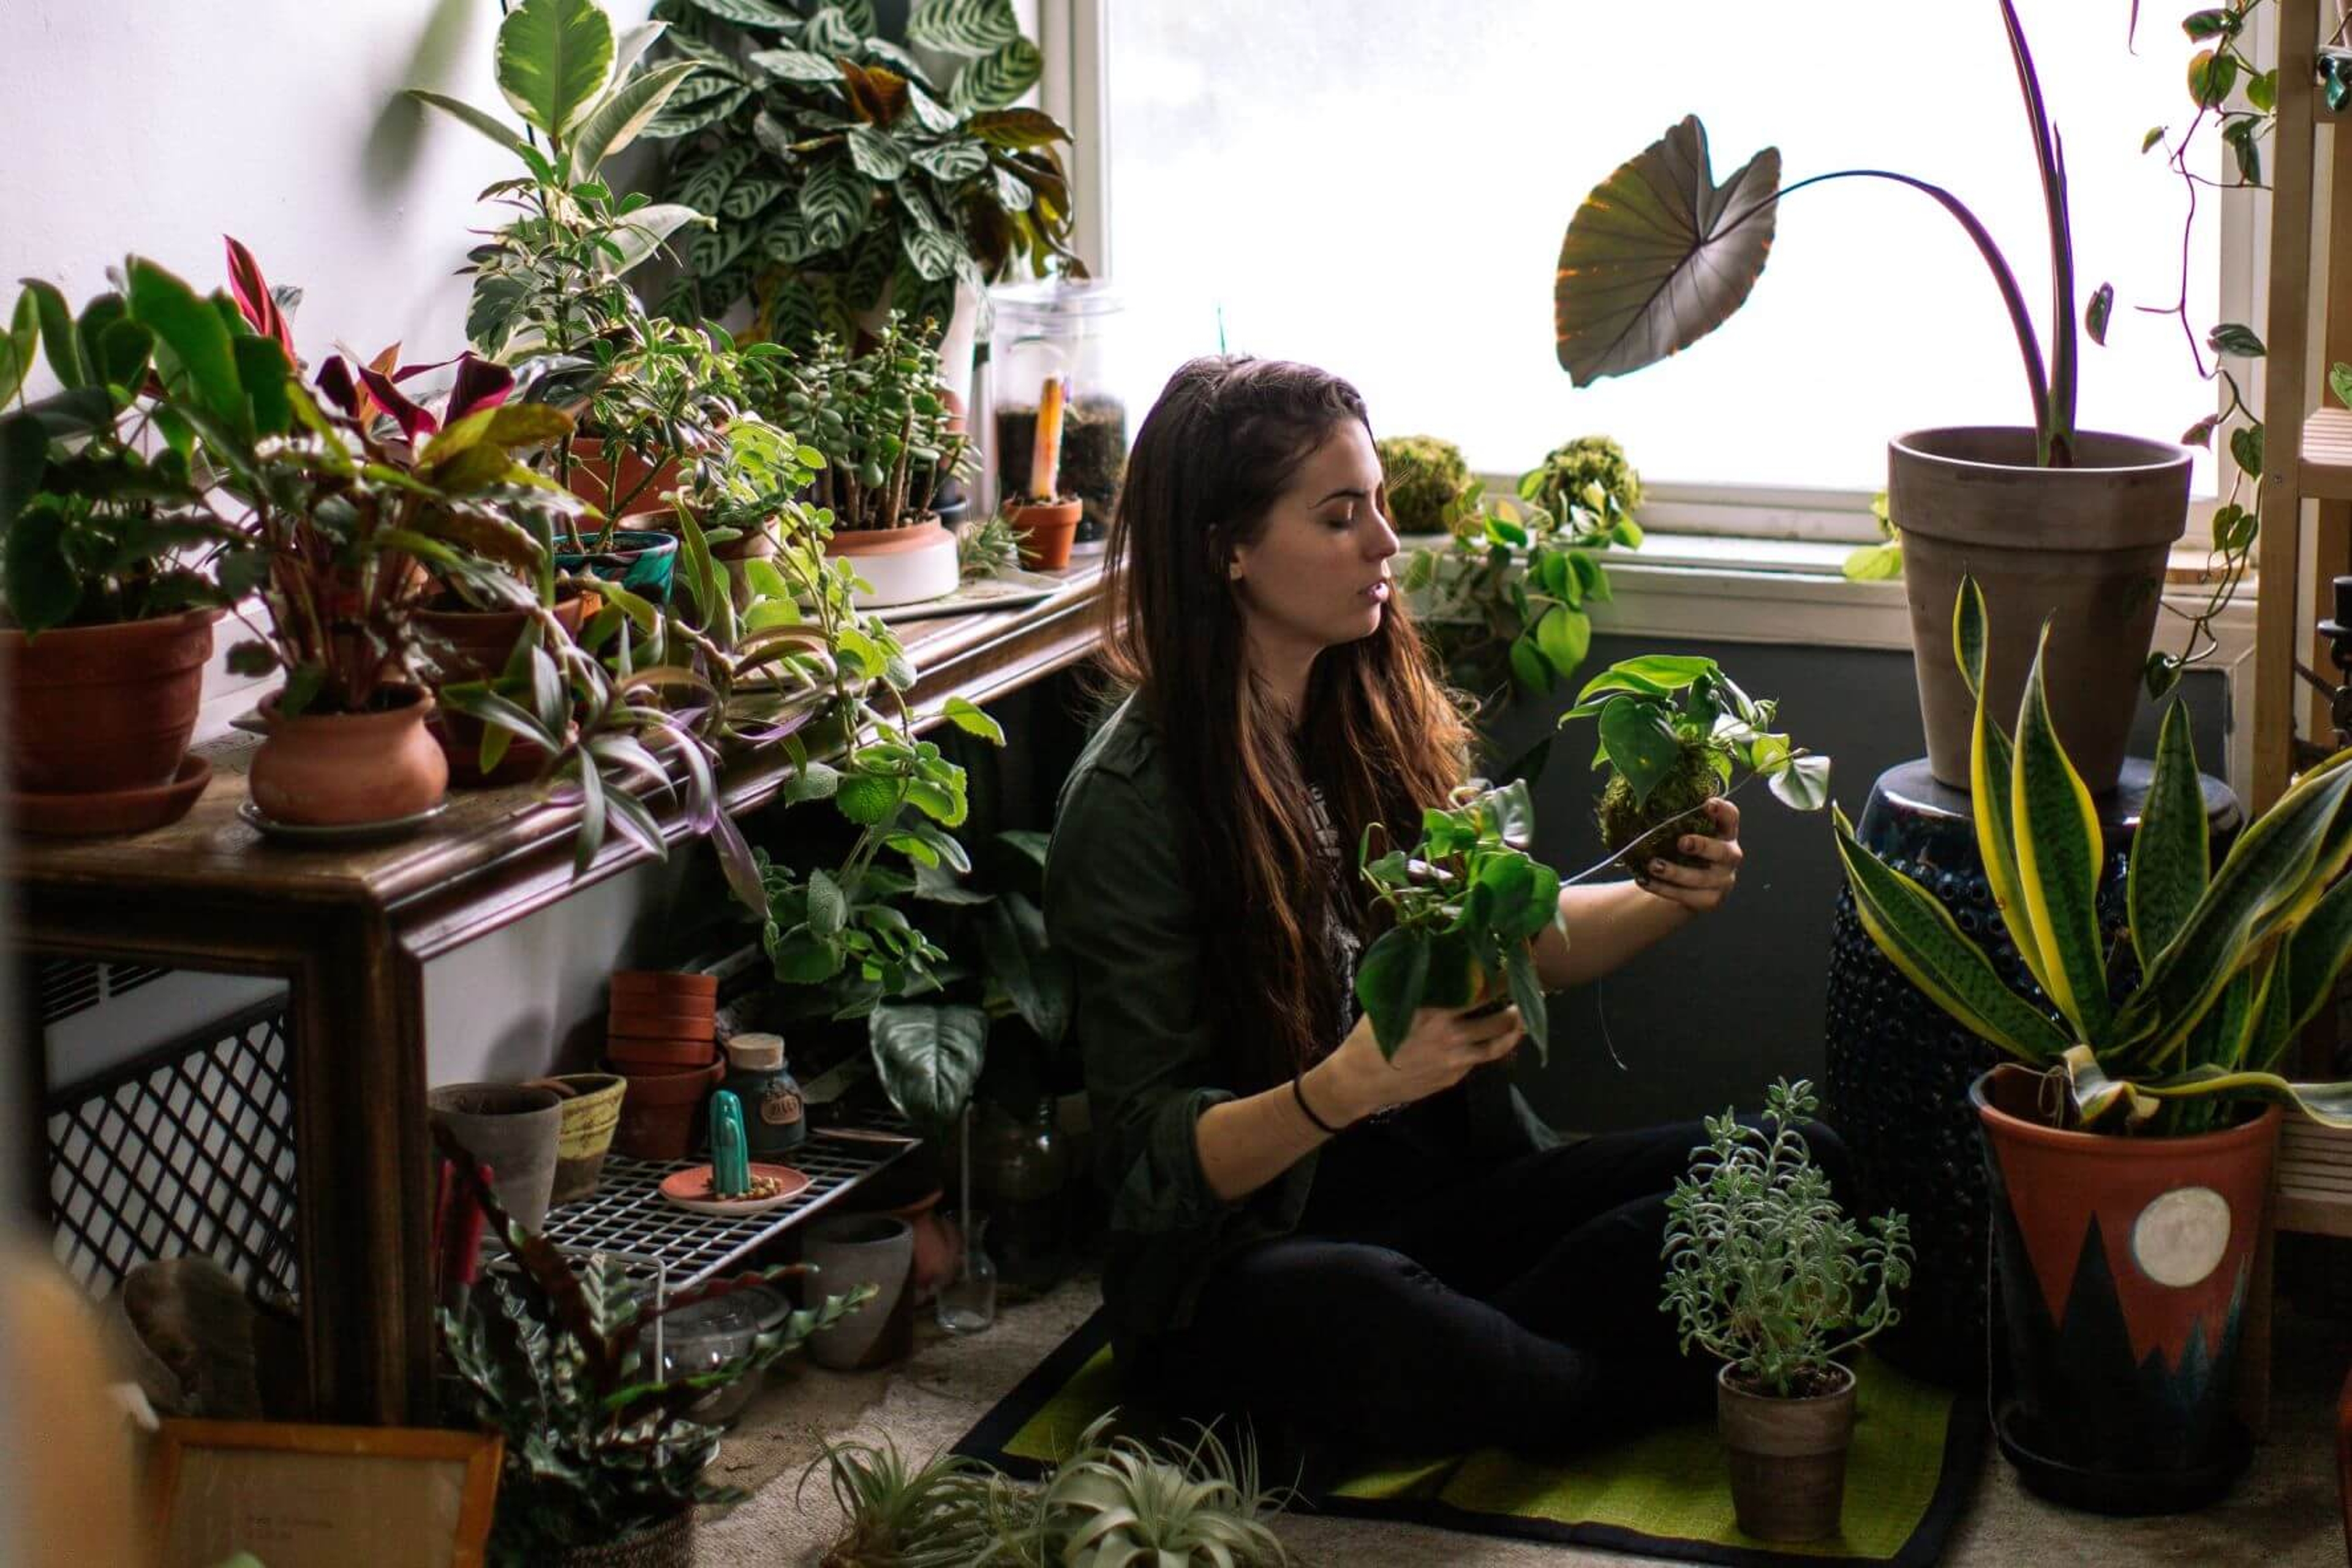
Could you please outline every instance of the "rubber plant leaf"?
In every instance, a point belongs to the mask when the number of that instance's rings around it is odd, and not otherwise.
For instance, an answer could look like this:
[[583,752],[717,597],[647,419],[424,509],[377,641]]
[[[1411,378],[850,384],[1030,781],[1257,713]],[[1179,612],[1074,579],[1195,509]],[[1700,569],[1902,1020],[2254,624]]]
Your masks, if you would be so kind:
[[1691,344],[1721,325],[1743,304],[1765,267],[1774,234],[1781,158],[1776,148],[1764,148],[1719,186],[1713,179],[1706,128],[1691,115],[1592,190],[1572,218],[1560,247],[1555,288],[1556,344],[1559,362],[1577,386],[1641,369]]
[[697,61],[688,60],[665,63],[622,85],[599,102],[580,126],[572,149],[572,176],[575,181],[592,178],[603,162],[625,149],[641,133],[688,77],[700,68]]
[[2091,794],[2063,750],[2049,711],[2044,679],[2049,628],[2045,624],[2020,707],[2010,785],[2018,876],[2024,910],[2039,946],[2049,994],[2083,1040],[2104,1041],[2112,1015],[2095,902],[2104,849],[2102,833]]
[[2168,706],[2161,728],[2150,790],[2128,862],[2126,897],[2132,941],[2144,972],[2178,933],[2209,885],[2210,872],[2209,827],[2185,705],[2176,700]]
[[1835,841],[1864,931],[1904,975],[1963,1026],[2029,1064],[2044,1067],[2063,1055],[2073,1042],[2049,1019],[2010,989],[1981,950],[1962,932],[1949,912],[1923,886],[1883,863],[1858,843],[1842,809],[1832,807]]
[[507,100],[535,127],[553,137],[565,138],[603,92],[613,67],[616,45],[609,18],[593,0],[523,0],[500,25],[495,51],[497,80]]

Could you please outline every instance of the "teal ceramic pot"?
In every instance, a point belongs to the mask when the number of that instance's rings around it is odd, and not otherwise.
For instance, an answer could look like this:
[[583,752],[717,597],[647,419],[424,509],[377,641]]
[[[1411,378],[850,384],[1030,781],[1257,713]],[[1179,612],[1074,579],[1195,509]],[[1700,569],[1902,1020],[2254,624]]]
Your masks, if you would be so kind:
[[601,580],[615,583],[631,592],[656,603],[667,604],[671,596],[679,542],[676,536],[654,531],[618,530],[605,549],[583,552],[559,552],[554,563],[558,571],[576,572],[583,569]]

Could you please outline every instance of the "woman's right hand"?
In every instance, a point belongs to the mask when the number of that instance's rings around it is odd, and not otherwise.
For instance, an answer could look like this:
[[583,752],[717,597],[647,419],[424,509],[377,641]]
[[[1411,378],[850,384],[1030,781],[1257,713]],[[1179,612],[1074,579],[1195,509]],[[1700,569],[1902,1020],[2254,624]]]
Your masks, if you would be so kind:
[[1351,1121],[1391,1105],[1416,1101],[1452,1087],[1475,1068],[1509,1056],[1525,1034],[1525,1026],[1516,1005],[1486,1014],[1476,1005],[1466,1008],[1418,1008],[1404,1040],[1391,1058],[1383,1058],[1369,1016],[1361,1017],[1327,1064]]

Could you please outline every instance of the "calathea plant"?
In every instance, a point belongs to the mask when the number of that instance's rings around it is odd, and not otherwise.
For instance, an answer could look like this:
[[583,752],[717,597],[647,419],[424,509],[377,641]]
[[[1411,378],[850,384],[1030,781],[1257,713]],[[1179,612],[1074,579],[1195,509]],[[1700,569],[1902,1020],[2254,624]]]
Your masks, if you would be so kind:
[[1730,1110],[1705,1121],[1708,1140],[1668,1197],[1662,1309],[1675,1315],[1685,1352],[1695,1344],[1728,1363],[1731,1375],[1752,1393],[1801,1398],[1827,1392],[1839,1378],[1837,1359],[1898,1321],[1893,1296],[1909,1282],[1911,1253],[1906,1219],[1894,1211],[1869,1220],[1867,1232],[1842,1211],[1797,1125],[1817,1106],[1809,1083],[1780,1080],[1769,1087],[1761,1129],[1743,1125]]
[[1716,837],[1713,818],[1701,809],[1708,799],[1734,789],[1738,770],[1765,778],[1774,795],[1795,810],[1818,810],[1827,802],[1830,759],[1792,745],[1787,735],[1770,731],[1778,706],[1772,699],[1752,700],[1710,659],[1693,656],[1650,655],[1615,664],[1588,683],[1559,723],[1595,717],[1600,738],[1593,766],[1610,769],[1598,810],[1602,844],[1638,876],[1650,858],[1675,858],[1668,839],[1685,833]]
[[2050,719],[2042,658],[2036,656],[2011,733],[1993,720],[1983,695],[1984,611],[1972,580],[1955,605],[1955,655],[1978,695],[1970,798],[1979,845],[2000,916],[2035,985],[2033,994],[2012,992],[1987,955],[1927,889],[1861,847],[1842,813],[1834,816],[1837,846],[1864,931],[1911,983],[1974,1035],[2066,1083],[2066,1123],[2096,1131],[2181,1134],[2211,1130],[2245,1100],[2283,1100],[2321,1122],[2352,1127],[2352,1084],[2291,1083],[2281,1072],[2298,1031],[2328,999],[2352,952],[2352,752],[2341,752],[2303,774],[2270,810],[2242,829],[2218,868],[2211,865],[2209,829],[2186,710],[2174,699],[2159,732],[2156,767],[2126,870],[2127,942],[2111,952],[2102,940],[2095,905],[2103,842],[2094,801],[2059,742]]
[[1051,258],[1081,272],[1067,247],[1071,212],[1067,177],[1055,151],[1069,133],[1039,110],[1010,107],[1039,79],[1043,58],[1022,32],[1010,0],[919,0],[902,41],[953,66],[942,76],[900,44],[878,36],[871,0],[790,5],[783,0],[661,0],[656,12],[671,23],[659,51],[698,72],[645,133],[677,140],[665,189],[673,199],[718,218],[687,247],[687,274],[662,305],[673,316],[719,316],[749,299],[763,335],[803,347],[820,331],[851,340],[856,315],[889,300],[912,320],[949,320],[957,280],[978,287],[1024,258],[1040,275]]
[[1457,791],[1446,807],[1424,811],[1420,842],[1411,850],[1385,848],[1388,832],[1380,823],[1368,826],[1360,850],[1360,868],[1389,924],[1366,951],[1358,967],[1355,991],[1384,1054],[1402,1047],[1419,1007],[1466,1007],[1485,1001],[1499,978],[1541,1058],[1548,1047],[1548,1010],[1533,962],[1532,943],[1545,928],[1559,926],[1558,874],[1527,852],[1535,829],[1531,797],[1524,779],[1493,790],[1475,783]]

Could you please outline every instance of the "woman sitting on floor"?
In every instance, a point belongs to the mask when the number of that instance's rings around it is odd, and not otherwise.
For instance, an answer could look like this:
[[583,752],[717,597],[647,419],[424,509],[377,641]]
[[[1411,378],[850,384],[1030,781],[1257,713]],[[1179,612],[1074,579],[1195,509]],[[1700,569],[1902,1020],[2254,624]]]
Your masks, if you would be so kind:
[[[1203,357],[1179,370],[1139,429],[1109,543],[1105,663],[1129,697],[1089,743],[1063,790],[1045,879],[1048,939],[1075,966],[1076,1022],[1111,1215],[1104,1290],[1128,1396],[1182,1414],[1247,1413],[1291,1433],[1375,1452],[1557,1447],[1706,1401],[1713,1366],[1682,1359],[1659,1301],[1664,1195],[1705,1134],[1696,1121],[1562,1143],[1528,1111],[1502,1065],[1523,1038],[1518,1011],[1423,1009],[1391,1060],[1352,1005],[1353,960],[1371,935],[1365,890],[1350,862],[1366,823],[1412,824],[1465,777],[1472,736],[1395,595],[1381,471],[1360,395],[1338,377],[1293,363]],[[1535,955],[1548,990],[1597,978],[1726,899],[1741,863],[1736,807],[1713,802],[1717,836],[1684,839],[1696,868],[1655,861],[1643,880],[1564,889],[1565,937],[1548,928]],[[1834,1137],[1810,1128],[1818,1159],[1838,1170]]]

